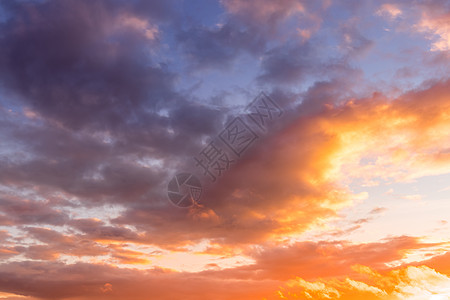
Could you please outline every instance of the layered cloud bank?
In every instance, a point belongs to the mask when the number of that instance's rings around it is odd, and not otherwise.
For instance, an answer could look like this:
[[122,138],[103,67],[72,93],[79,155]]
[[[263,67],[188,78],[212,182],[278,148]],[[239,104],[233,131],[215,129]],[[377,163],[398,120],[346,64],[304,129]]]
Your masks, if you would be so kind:
[[[450,295],[450,219],[450,115],[449,41],[450,7],[447,1],[237,1],[32,1],[2,1],[0,5],[0,299],[447,299]],[[193,160],[236,116],[244,117],[245,108],[262,90],[284,111],[269,131],[259,131],[257,140],[213,184]],[[194,172],[203,184],[201,201],[188,208],[175,207],[167,198],[167,183],[179,172]]]

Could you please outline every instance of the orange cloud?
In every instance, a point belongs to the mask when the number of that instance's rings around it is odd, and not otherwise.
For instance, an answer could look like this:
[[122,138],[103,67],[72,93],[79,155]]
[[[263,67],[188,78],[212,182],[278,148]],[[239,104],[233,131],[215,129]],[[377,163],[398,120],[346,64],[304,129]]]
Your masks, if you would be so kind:
[[325,113],[319,126],[339,143],[334,152],[329,153],[330,164],[333,166],[327,170],[326,176],[331,179],[338,180],[345,178],[351,178],[364,179],[367,184],[372,183],[376,178],[394,181],[406,181],[429,175],[447,174],[450,166],[450,159],[448,145],[449,140],[447,134],[450,130],[450,117],[447,112],[450,106],[448,82],[442,82],[422,91],[412,92],[404,95],[397,99],[388,99],[376,94],[373,98],[348,102],[340,108],[332,109]]
[[[355,194],[345,186],[354,181],[361,181],[363,185],[375,185],[382,180],[392,183],[410,181],[424,176],[446,174],[450,168],[450,152],[449,148],[450,116],[449,81],[431,83],[419,90],[412,91],[392,100],[378,93],[369,98],[349,100],[337,106],[305,100],[300,111],[316,111],[308,115],[295,116],[295,120],[251,148],[240,161],[213,186],[205,190],[202,206],[195,207],[187,213],[183,211],[163,208],[154,210],[131,209],[112,221],[116,227],[109,227],[102,224],[81,221],[75,224],[92,238],[104,236],[147,244],[153,244],[166,249],[177,249],[207,240],[212,244],[240,248],[253,243],[279,242],[301,234],[316,226],[326,224],[327,220],[337,216],[342,209],[365,201],[367,194]],[[134,224],[141,230],[152,228],[145,234],[140,235],[117,224]]]
[[[254,239],[269,239],[302,232],[318,221],[334,215],[340,209],[351,205],[356,201],[364,201],[364,195],[354,195],[343,187],[353,180],[361,180],[367,184],[376,184],[377,180],[386,180],[390,182],[405,182],[428,175],[446,174],[450,168],[449,132],[450,128],[450,93],[449,82],[438,82],[424,90],[411,92],[396,99],[389,99],[377,94],[371,98],[349,101],[336,108],[326,108],[315,116],[301,119],[275,136],[253,152],[235,170],[227,175],[207,201],[214,200],[208,203],[223,225],[234,215],[232,228],[240,228],[239,232],[227,227],[233,240]],[[233,195],[224,196],[229,190],[234,191]]]
[[355,280],[349,278],[341,279],[336,278],[309,282],[299,278],[290,281],[281,289],[277,292],[279,296],[278,299],[341,299],[345,300],[358,299],[377,299],[381,300],[410,299],[448,299],[450,296],[450,277],[440,273],[426,266],[421,266],[417,267],[409,266],[381,274],[369,269],[370,273],[364,272],[370,276],[368,277]]

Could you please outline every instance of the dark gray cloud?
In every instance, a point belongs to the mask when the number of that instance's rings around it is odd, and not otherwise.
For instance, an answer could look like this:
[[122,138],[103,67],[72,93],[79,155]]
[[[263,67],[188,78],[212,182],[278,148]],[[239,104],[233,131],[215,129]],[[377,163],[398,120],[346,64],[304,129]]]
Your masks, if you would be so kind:
[[[156,41],[148,39],[142,31],[128,25],[126,7],[121,9],[101,0],[94,3],[87,1],[50,1],[42,3],[22,2],[6,4],[6,8],[14,16],[0,26],[1,37],[0,42],[0,77],[5,89],[13,90],[20,95],[23,101],[45,117],[60,122],[65,126],[76,129],[85,127],[108,128],[114,129],[126,122],[143,116],[152,117],[144,112],[155,108],[158,103],[170,101],[176,97],[173,87],[174,74],[148,59],[150,47],[155,46]],[[152,25],[153,19],[147,18],[148,22]]]
[[[0,135],[14,147],[28,153],[26,158],[16,151],[8,159],[0,161],[0,179],[2,183],[20,188],[33,186],[48,187],[79,197],[85,205],[108,202],[162,201],[161,196],[168,174],[164,166],[178,164],[182,157],[196,149],[203,135],[213,133],[222,121],[223,111],[189,103],[191,95],[180,95],[175,88],[176,75],[163,64],[151,57],[151,52],[160,46],[159,35],[148,37],[141,26],[162,26],[176,14],[176,7],[169,1],[69,1],[58,1],[1,3],[11,18],[0,24],[0,79],[3,92],[13,94],[17,100],[14,104],[31,112],[38,119],[32,120],[4,111]],[[157,158],[163,162],[162,166],[144,167],[135,161]],[[166,110],[166,115],[161,114],[159,110]]]
[[308,43],[303,44],[287,44],[270,50],[265,53],[262,60],[262,64],[261,68],[263,73],[257,78],[262,82],[289,85],[295,83],[299,84],[306,78],[313,76],[317,73],[317,68],[318,58],[313,50],[313,47]]
[[244,53],[249,53],[256,54],[260,53],[264,50],[266,42],[265,38],[259,32],[255,32],[247,28],[242,29],[233,22],[229,20],[227,23],[215,28],[211,28],[203,26],[194,25],[187,29],[182,30],[178,33],[177,38],[181,46],[184,53],[192,63],[194,68],[222,68],[227,67],[236,60],[238,56]]
[[47,202],[38,202],[31,200],[22,199],[15,197],[8,198],[0,197],[0,205],[1,209],[0,214],[0,225],[11,225],[34,224],[43,224],[62,225],[69,220],[69,216],[66,214],[49,206]]

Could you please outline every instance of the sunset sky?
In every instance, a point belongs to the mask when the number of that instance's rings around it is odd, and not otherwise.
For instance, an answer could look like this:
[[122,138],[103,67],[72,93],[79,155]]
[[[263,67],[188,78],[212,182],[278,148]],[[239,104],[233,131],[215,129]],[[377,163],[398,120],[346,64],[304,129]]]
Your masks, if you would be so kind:
[[[129,0],[0,0],[0,300],[93,299],[176,300],[375,299],[450,300],[450,2],[446,0]],[[217,146],[216,164],[230,163],[219,173],[212,174],[201,168]],[[240,148],[227,144],[231,128],[246,130],[237,140]],[[172,199],[181,195],[188,195],[175,205]]]

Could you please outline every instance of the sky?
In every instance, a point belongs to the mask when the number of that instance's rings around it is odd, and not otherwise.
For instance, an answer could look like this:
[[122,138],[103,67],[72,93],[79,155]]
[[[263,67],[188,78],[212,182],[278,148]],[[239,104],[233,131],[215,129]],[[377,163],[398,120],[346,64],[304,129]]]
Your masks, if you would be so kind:
[[0,300],[93,299],[223,300],[324,299],[450,299],[450,2],[443,0],[310,0],[20,0],[0,2]]

